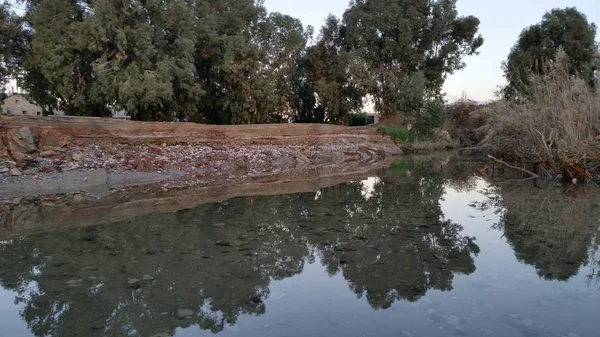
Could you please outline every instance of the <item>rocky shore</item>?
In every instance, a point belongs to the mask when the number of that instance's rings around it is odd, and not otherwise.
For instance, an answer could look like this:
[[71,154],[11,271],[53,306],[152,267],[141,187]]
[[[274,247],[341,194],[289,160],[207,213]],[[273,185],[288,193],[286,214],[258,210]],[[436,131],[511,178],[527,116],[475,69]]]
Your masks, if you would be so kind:
[[0,198],[67,193],[92,189],[103,195],[113,190],[144,184],[159,184],[164,189],[203,185],[212,185],[270,176],[314,174],[315,170],[334,172],[347,166],[366,165],[388,158],[399,151],[392,140],[379,134],[373,128],[351,128],[327,125],[288,124],[239,126],[214,126],[180,123],[135,122],[109,119],[42,117],[0,116]]

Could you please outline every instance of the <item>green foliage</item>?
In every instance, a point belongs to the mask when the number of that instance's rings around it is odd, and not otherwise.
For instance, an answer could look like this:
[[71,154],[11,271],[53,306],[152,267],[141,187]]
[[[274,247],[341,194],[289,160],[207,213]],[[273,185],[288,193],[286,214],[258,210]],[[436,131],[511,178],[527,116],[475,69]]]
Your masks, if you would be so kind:
[[431,136],[435,130],[441,127],[445,120],[446,116],[445,111],[445,107],[443,102],[439,100],[430,100],[424,103],[424,107],[420,111],[417,117],[415,125],[414,124],[415,131],[418,135],[427,136]]
[[[352,5],[344,14],[345,42],[349,49],[356,51],[359,61],[355,75],[357,80],[367,93],[373,97],[376,108],[384,118],[397,113],[410,114],[420,111],[426,98],[439,96],[446,75],[464,67],[462,59],[465,55],[473,55],[483,43],[483,37],[477,35],[479,20],[473,16],[459,17],[456,8],[456,0],[354,0]],[[425,92],[414,96],[407,103],[403,91],[409,90],[413,87]]]
[[587,21],[586,15],[572,7],[563,9],[554,9],[546,13],[540,23],[528,27],[522,31],[518,40],[511,50],[507,60],[503,65],[505,76],[509,82],[504,91],[505,97],[516,97],[520,95],[529,95],[528,89],[531,75],[543,72],[554,58],[561,46],[569,58],[569,68],[572,75],[578,75],[592,86],[594,82],[594,73],[596,69],[596,54],[598,46],[595,41],[596,31],[596,25]]
[[343,122],[347,114],[362,107],[362,100],[365,94],[353,77],[353,64],[357,62],[356,56],[344,46],[345,42],[344,27],[335,16],[329,16],[316,44],[308,48],[300,60],[299,67],[295,80],[296,90],[295,105],[299,108],[296,121],[303,122],[326,122],[339,123]]
[[368,124],[368,119],[366,114],[364,113],[352,113],[348,115],[347,124],[349,126],[364,126]]
[[413,143],[416,139],[415,133],[411,131],[406,128],[390,127],[378,127],[378,131],[384,134],[392,137],[396,142],[401,143]]
[[461,57],[475,53],[484,41],[477,34],[479,20],[473,17],[458,17],[455,0],[354,0],[341,19],[329,15],[317,39],[313,41],[313,27],[304,28],[298,19],[278,13],[268,13],[262,1],[246,0],[165,1],[79,0],[24,0],[26,8],[24,27],[21,48],[4,49],[23,51],[14,58],[23,72],[21,85],[48,113],[59,108],[72,115],[107,116],[112,109],[124,109],[136,120],[172,120],[178,116],[194,122],[225,124],[284,122],[290,121],[344,123],[350,113],[361,108],[366,97],[373,97],[376,109],[384,116],[399,113],[405,116],[428,118],[426,102],[433,97],[438,98],[446,75],[462,67]]

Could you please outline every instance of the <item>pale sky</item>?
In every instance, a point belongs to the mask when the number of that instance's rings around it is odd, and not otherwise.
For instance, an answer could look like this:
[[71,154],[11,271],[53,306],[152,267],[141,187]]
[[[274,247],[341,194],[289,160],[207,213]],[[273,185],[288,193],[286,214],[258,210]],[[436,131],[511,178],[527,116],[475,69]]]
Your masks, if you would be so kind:
[[[600,0],[459,0],[457,4],[459,15],[473,15],[481,19],[480,32],[486,41],[480,49],[480,54],[466,58],[466,68],[448,77],[444,87],[447,94],[447,99],[451,101],[458,99],[464,91],[470,98],[481,101],[492,99],[496,88],[505,83],[502,71],[500,67],[523,29],[528,26],[540,22],[545,12],[553,8],[576,7],[587,15],[588,21],[593,22],[600,26]],[[350,0],[266,0],[265,5],[269,11],[287,14],[300,19],[305,26],[310,25],[314,26],[316,36],[328,13],[340,17],[348,6]]]

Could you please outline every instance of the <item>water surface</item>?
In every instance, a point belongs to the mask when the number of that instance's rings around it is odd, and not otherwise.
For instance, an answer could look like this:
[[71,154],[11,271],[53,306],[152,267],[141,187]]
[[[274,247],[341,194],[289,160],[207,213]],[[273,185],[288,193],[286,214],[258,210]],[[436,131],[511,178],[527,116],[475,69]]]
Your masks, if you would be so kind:
[[8,239],[0,242],[0,322],[3,336],[245,336],[533,336],[600,336],[595,320],[600,312],[599,253],[599,200],[592,191],[522,182],[493,184],[478,175],[478,163],[471,158],[446,158],[404,159],[379,176],[329,187],[309,193],[237,198],[164,214],[142,215],[116,223],[59,230]]

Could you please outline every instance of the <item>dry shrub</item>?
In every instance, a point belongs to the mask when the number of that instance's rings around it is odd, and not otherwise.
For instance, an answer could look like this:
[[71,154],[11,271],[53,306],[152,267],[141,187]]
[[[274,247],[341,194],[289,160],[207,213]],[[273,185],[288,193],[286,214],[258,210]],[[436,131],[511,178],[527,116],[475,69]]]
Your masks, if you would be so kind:
[[478,131],[486,122],[486,117],[476,102],[465,97],[460,100],[450,104],[446,108],[446,120],[443,127],[451,136],[459,141],[462,146],[474,146],[479,144],[483,139],[484,135]]
[[405,125],[403,117],[399,114],[393,114],[395,115],[387,116],[382,116],[377,124],[384,127],[393,127],[397,128],[402,127]]
[[495,155],[526,163],[539,163],[543,170],[556,174],[562,174],[568,177],[591,178],[599,166],[594,163],[600,163],[600,150],[598,144],[600,132],[600,93],[596,90],[591,90],[585,81],[575,76],[569,75],[568,58],[563,50],[559,50],[554,63],[547,66],[544,74],[531,76],[530,94],[515,101],[503,100],[496,102],[486,110],[489,115],[489,120],[483,128],[487,134],[483,143],[490,145]]
[[424,139],[416,139],[413,143],[407,144],[403,146],[403,150],[410,153],[426,153],[438,151],[454,149],[458,148],[460,144],[457,140],[452,138],[446,130],[436,129],[431,137]]

